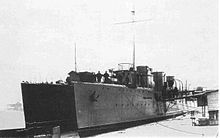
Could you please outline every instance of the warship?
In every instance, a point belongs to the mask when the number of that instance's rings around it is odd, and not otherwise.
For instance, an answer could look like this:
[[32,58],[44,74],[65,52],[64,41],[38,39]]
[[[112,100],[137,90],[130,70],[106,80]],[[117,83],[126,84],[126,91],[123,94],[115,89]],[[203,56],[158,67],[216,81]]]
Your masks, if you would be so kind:
[[[30,129],[43,128],[51,129],[56,126],[60,126],[62,131],[72,130],[73,131],[93,130],[95,131],[100,129],[121,126],[126,126],[126,124],[134,124],[141,121],[150,122],[161,120],[166,118],[184,114],[184,112],[180,110],[176,110],[175,112],[168,113],[167,102],[166,98],[172,98],[177,97],[180,92],[176,85],[174,76],[166,76],[164,72],[153,72],[152,69],[147,66],[137,66],[135,70],[131,64],[123,63],[119,65],[119,70],[109,70],[109,75],[104,74],[100,76],[92,72],[79,72],[71,71],[65,81],[60,80],[55,83],[31,83],[25,82],[21,83],[22,94],[25,119],[26,129]],[[131,65],[128,69],[124,68],[126,65]]]

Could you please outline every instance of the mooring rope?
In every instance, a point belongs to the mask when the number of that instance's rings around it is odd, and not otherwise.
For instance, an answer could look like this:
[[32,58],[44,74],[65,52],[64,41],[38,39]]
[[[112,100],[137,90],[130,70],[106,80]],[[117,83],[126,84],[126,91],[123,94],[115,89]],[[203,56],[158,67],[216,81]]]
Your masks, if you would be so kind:
[[216,138],[218,138],[219,131],[217,131]]
[[189,134],[199,135],[204,136],[203,132],[202,134],[200,133],[196,133],[182,130],[178,129],[165,125],[161,124],[157,122],[155,123],[157,124],[166,128],[167,128],[177,131]]

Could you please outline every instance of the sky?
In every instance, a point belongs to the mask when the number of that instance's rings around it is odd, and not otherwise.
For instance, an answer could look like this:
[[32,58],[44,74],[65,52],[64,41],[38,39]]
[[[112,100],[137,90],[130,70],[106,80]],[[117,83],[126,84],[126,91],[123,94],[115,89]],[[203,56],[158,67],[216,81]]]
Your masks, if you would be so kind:
[[[0,74],[1,78],[0,83],[0,105],[21,101],[21,89],[20,84],[23,80],[32,82],[53,81],[61,79],[65,80],[68,73],[75,68],[74,63],[74,46],[76,43],[77,49],[77,70],[82,71],[103,72],[111,68],[117,69],[117,63],[132,62],[133,34],[135,34],[136,56],[136,65],[146,65],[154,69],[152,71],[163,71],[168,75],[172,75],[184,82],[187,81],[191,88],[202,86],[208,89],[218,89],[218,0],[137,0],[133,1],[129,0],[52,0],[21,0],[17,1],[11,0],[0,0]],[[136,23],[132,28],[132,24],[118,24],[116,23],[131,21],[132,17],[131,13],[132,7],[135,7],[136,14],[134,19],[139,20],[149,19],[149,21]]]

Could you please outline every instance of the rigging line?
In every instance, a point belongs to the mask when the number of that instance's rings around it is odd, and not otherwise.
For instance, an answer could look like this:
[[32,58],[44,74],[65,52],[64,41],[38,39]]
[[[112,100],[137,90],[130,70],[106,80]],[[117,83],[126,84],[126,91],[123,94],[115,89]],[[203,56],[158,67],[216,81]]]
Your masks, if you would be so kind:
[[219,131],[217,131],[216,138],[218,138]]
[[[196,108],[198,107],[191,106],[187,106],[192,108]],[[176,103],[176,104],[184,106],[184,104],[182,104]]]
[[[142,98],[144,97],[144,95],[141,96],[142,95],[136,94],[129,91],[127,91],[133,94],[133,97],[135,95]],[[171,106],[170,101],[168,106],[167,109],[172,109],[173,106],[175,106],[175,104],[174,104]],[[180,105],[184,106],[184,104],[179,104]],[[190,110],[187,110],[187,111],[190,111]],[[178,103],[175,103],[178,104]],[[193,107],[196,108],[196,107]],[[171,107],[170,106],[171,106]],[[188,106],[189,107],[189,106]]]
[[[157,124],[167,128],[175,130],[181,132],[189,134],[200,135],[204,136],[203,132],[201,135],[201,133],[197,133],[186,131],[181,130],[174,128],[173,128],[169,126],[164,125],[157,122],[155,123]],[[134,107],[136,110],[144,115],[146,114],[144,113],[142,113],[144,112],[138,109],[138,108],[134,106]],[[129,98],[123,93],[122,93],[126,98],[129,102],[130,101],[130,103],[132,103]],[[167,120],[167,119],[166,118],[166,120]]]
[[180,129],[173,128],[169,126],[164,125],[157,122],[155,123],[157,124],[167,128],[181,132],[189,134],[199,135],[204,136],[203,132],[202,134],[200,133],[196,133],[187,131],[179,130]]
[[[172,108],[173,106],[175,106],[175,104],[174,104],[171,106],[170,101],[169,104],[168,104],[167,109],[169,109]],[[128,92],[132,93],[134,95],[138,96],[137,96],[142,98],[144,97],[144,95],[139,95],[139,94],[136,94],[134,93],[134,94],[131,92],[129,91]],[[179,103],[176,103],[176,105],[181,105],[184,106],[184,104],[179,104]],[[193,107],[193,106],[187,106],[187,107],[197,108],[197,107]],[[170,106],[171,106],[171,107]]]
[[[177,102],[176,105],[182,105],[183,106],[187,104],[181,104]],[[197,108],[197,107],[187,105],[188,107]],[[169,103],[170,103],[170,102],[169,101]]]
[[[134,92],[134,94],[128,90],[128,92],[132,93],[132,94],[137,96],[143,98],[143,95],[135,94]],[[185,104],[182,104],[176,103],[177,106],[178,105],[185,106]],[[187,107],[195,108],[196,109],[198,107],[189,106]],[[169,107],[170,105],[170,101],[168,107],[170,109],[171,108],[175,105],[175,104],[173,106],[171,107]],[[186,111],[191,111],[189,109]]]
[[144,22],[154,20],[152,19],[145,19],[143,20],[136,20],[132,21],[122,22],[114,23],[115,25],[126,24],[140,22]]
[[175,107],[175,104],[171,105],[173,106],[168,106],[167,108],[167,112],[170,108],[171,110],[174,105]]
[[[130,93],[139,97],[143,98],[144,95],[140,95],[135,93],[130,92],[128,89],[128,93],[129,91]],[[173,106],[169,107],[170,105],[170,101],[168,107],[170,109],[174,106],[176,105],[174,104]],[[177,103],[176,104],[177,105],[185,106],[185,104],[181,104]],[[198,107],[189,106],[188,107],[196,108]],[[186,111],[190,111],[188,108]]]
[[167,107],[168,110],[171,103],[169,102],[168,106]]
[[[189,109],[183,109],[186,111],[192,111]],[[174,105],[173,106],[168,109],[172,109],[172,108]],[[202,113],[200,111],[197,112]],[[195,106],[194,108],[196,108]],[[183,106],[183,105],[182,104],[182,106]]]

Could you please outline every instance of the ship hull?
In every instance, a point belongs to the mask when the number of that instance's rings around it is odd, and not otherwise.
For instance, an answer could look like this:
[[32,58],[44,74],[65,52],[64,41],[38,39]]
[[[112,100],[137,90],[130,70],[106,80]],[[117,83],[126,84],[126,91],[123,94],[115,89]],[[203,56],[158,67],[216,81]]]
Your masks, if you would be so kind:
[[77,82],[72,85],[65,85],[43,84],[29,84],[21,83],[24,109],[25,116],[26,128],[37,127],[48,127],[61,126],[61,129],[77,131],[86,130],[108,126],[120,126],[119,124],[135,124],[134,122],[139,122],[145,120],[145,122],[166,117],[166,115],[164,112],[165,105],[163,102],[156,100],[155,94],[156,96],[159,93],[152,89],[144,88],[138,88],[134,89],[130,88],[120,85],[106,84],[100,83],[93,83]]
[[144,120],[155,117],[159,115],[163,114],[162,103],[156,101],[154,97],[154,91],[151,89],[146,89],[142,88],[134,89],[119,85],[104,84],[82,83],[75,83],[74,86],[75,99],[77,122],[78,128],[92,127],[104,125],[108,125],[112,124],[129,122],[133,121]]

